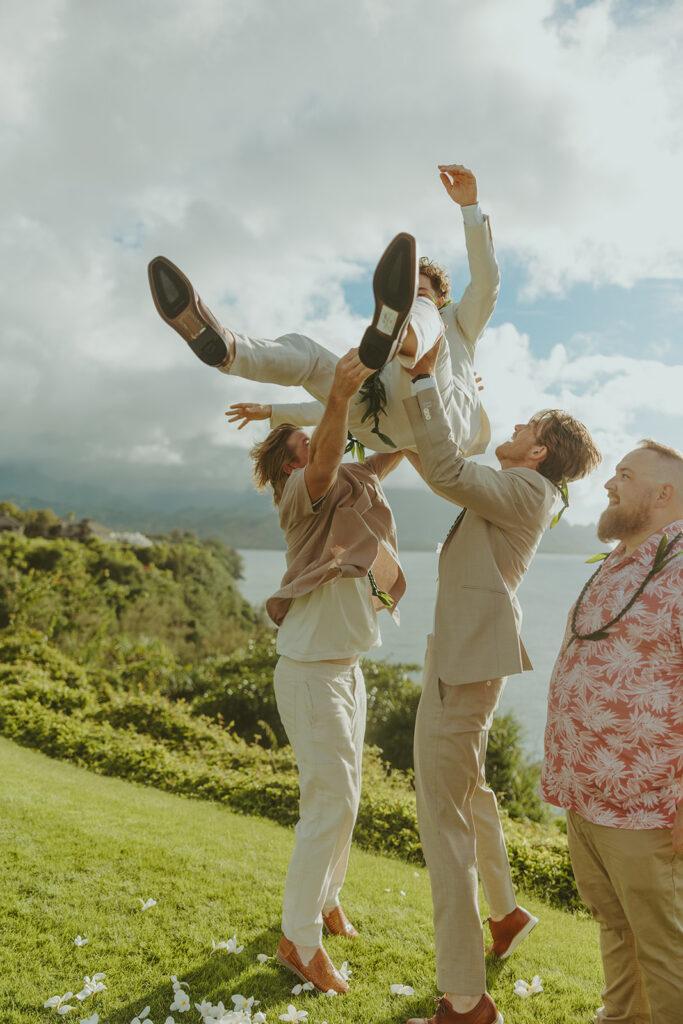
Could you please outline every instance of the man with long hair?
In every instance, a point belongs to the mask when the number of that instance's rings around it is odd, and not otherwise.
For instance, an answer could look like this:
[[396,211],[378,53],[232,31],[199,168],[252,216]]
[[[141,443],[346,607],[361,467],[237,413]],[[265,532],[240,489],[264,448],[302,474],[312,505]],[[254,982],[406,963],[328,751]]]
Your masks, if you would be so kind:
[[312,437],[292,424],[279,425],[251,451],[257,486],[271,488],[287,543],[287,568],[280,589],[265,603],[269,614],[279,627],[274,685],[278,710],[298,764],[300,793],[300,817],[296,827],[296,842],[285,882],[281,938],[276,959],[303,980],[323,991],[345,992],[349,986],[330,960],[321,943],[323,923],[329,933],[352,939],[358,934],[340,906],[339,895],[344,880],[360,794],[366,703],[364,682],[358,656],[380,643],[376,612],[386,606],[393,611],[406,586],[396,552],[395,525],[379,481],[399,463],[403,453],[378,454],[360,463],[342,463],[347,435],[349,405],[370,370],[359,360],[356,348],[339,359],[324,414]]

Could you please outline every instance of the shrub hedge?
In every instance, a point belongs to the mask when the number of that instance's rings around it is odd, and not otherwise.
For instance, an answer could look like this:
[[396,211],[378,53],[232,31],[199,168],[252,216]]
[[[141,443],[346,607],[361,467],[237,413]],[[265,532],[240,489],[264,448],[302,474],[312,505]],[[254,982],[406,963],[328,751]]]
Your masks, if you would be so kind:
[[[216,800],[239,812],[264,816],[288,826],[298,817],[298,788],[295,764],[289,748],[268,749],[240,738],[207,717],[192,714],[183,699],[172,701],[162,694],[116,691],[103,673],[88,673],[35,632],[26,631],[12,637],[0,633],[0,733],[55,758],[68,760],[104,775],[115,776],[188,796]],[[354,838],[357,845],[419,862],[422,857],[410,778],[398,771],[388,772],[376,749],[366,747],[364,788]],[[552,903],[574,910],[580,907],[569,860],[566,839],[558,829],[529,823],[514,822],[503,816],[514,881]]]

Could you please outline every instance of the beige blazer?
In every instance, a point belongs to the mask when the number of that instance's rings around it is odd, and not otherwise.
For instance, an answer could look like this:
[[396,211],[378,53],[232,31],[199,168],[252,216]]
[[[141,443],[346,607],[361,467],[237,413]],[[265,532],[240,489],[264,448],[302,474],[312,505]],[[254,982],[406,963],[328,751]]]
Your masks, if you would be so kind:
[[520,636],[521,610],[515,594],[543,534],[550,522],[559,497],[559,489],[535,470],[520,468],[500,470],[466,461],[455,444],[438,390],[434,386],[403,402],[412,427],[425,479],[436,492],[467,510],[442,546],[439,562],[439,577],[434,626],[434,645],[439,678],[446,684],[460,684],[498,678],[532,668]]

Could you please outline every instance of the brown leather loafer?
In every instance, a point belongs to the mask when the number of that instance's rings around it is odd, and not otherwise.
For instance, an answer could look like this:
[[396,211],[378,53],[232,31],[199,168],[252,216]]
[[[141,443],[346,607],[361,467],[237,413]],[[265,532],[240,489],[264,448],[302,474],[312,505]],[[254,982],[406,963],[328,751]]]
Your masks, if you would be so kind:
[[378,262],[373,278],[373,287],[375,306],[372,323],[366,330],[359,346],[359,358],[368,368],[377,369],[389,362],[397,352],[409,321],[410,313],[417,293],[418,279],[418,268],[416,242],[414,237],[407,233],[400,233],[391,242]]
[[327,931],[330,935],[341,936],[350,939],[355,939],[359,937],[356,929],[348,920],[343,910],[340,906],[335,906],[327,915],[323,910],[323,923]]
[[227,365],[234,356],[234,340],[230,332],[225,329],[202,301],[189,279],[167,258],[160,256],[153,259],[148,266],[149,283],[156,309],[163,320],[176,330],[201,361],[212,367]]
[[439,1000],[435,1015],[431,1018],[414,1018],[408,1021],[407,1024],[504,1024],[504,1018],[489,995],[485,993],[475,1007],[466,1013],[459,1013],[454,1010],[450,1002],[444,997]]
[[280,941],[276,955],[278,962],[285,966],[304,982],[312,982],[321,992],[326,992],[331,989],[340,994],[347,992],[349,987],[347,983],[335,968],[324,949],[320,947],[308,964],[304,965],[298,955],[295,945],[283,935]]
[[499,921],[493,921],[491,918],[487,918],[493,940],[487,951],[503,959],[509,956],[538,923],[538,919],[521,907],[517,906],[514,910]]

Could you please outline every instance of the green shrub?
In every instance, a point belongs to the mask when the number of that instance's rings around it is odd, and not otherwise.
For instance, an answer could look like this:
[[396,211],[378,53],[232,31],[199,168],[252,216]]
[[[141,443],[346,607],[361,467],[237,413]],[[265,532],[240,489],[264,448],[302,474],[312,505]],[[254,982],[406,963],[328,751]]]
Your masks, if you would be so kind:
[[[33,633],[11,638],[0,635],[0,651],[6,660],[0,664],[0,733],[55,758],[69,760],[102,774],[116,776],[189,796],[219,801],[243,813],[262,815],[288,826],[298,818],[298,783],[295,763],[290,749],[267,750],[230,733],[211,720],[193,715],[182,701],[172,701],[161,695],[114,690],[96,674],[94,679]],[[408,776],[398,771],[388,774],[376,748],[367,747],[364,758],[364,786],[354,839],[359,846],[393,854],[411,861],[422,860],[413,793]],[[579,906],[568,856],[566,838],[556,829],[511,821],[503,816],[514,881],[558,905],[575,908]],[[50,677],[53,669],[60,679]]]

